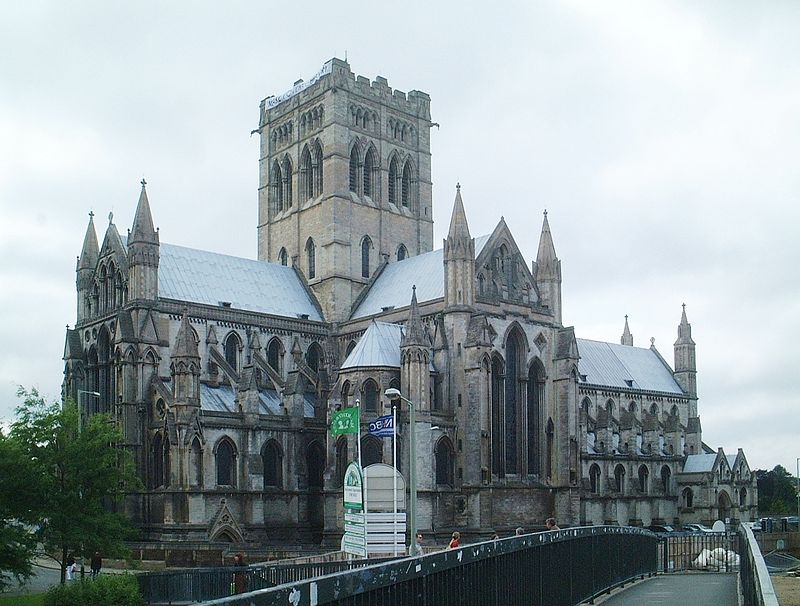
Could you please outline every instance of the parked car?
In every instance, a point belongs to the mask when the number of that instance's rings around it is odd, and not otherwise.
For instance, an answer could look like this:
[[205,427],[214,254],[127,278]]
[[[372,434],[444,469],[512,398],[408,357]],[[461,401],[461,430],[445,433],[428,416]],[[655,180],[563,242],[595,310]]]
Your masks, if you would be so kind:
[[698,532],[706,534],[710,534],[714,532],[711,528],[702,524],[696,523],[683,524],[683,530],[690,532]]
[[667,525],[651,525],[644,528],[650,531],[657,534],[667,534],[674,533],[675,529],[671,526]]
[[760,521],[751,521],[753,522],[748,522],[747,524],[750,528],[752,532],[761,532],[762,530],[762,526]]

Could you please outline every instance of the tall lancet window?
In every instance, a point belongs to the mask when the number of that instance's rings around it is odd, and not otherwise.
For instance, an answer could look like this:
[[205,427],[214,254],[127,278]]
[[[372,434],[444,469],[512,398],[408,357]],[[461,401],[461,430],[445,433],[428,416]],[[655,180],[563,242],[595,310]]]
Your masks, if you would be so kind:
[[372,246],[371,239],[367,236],[365,236],[362,241],[361,248],[361,276],[368,279],[370,275],[370,253]]

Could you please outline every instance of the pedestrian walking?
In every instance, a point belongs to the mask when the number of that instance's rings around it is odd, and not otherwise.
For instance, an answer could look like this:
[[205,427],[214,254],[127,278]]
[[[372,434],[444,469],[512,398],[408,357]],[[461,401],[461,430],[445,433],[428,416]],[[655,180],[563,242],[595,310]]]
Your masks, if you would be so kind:
[[421,556],[424,554],[423,547],[423,537],[422,533],[417,533],[415,543],[412,549],[411,555],[416,556]]
[[524,529],[521,527],[517,527],[515,531],[515,536],[522,536],[524,533]]
[[454,549],[460,547],[460,533],[456,530],[453,534],[448,546],[450,549]]
[[75,581],[76,565],[75,557],[71,554],[67,557],[65,573],[66,571],[66,581]]
[[90,561],[91,574],[91,578],[96,578],[100,573],[102,566],[102,560],[100,554],[96,551],[92,557]]

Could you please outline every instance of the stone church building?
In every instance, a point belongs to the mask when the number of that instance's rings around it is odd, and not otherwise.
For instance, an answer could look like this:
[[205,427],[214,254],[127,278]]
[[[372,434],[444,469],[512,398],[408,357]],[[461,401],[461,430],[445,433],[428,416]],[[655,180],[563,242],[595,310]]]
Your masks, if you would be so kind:
[[545,212],[535,261],[524,260],[509,226],[501,219],[490,234],[472,236],[458,185],[446,240],[435,250],[433,239],[429,95],[390,89],[386,78],[355,77],[347,62],[332,58],[314,78],[260,104],[258,260],[169,245],[154,226],[162,201],[149,202],[144,180],[132,225],[123,235],[110,217],[100,244],[91,214],[77,266],[77,323],[66,331],[64,395],[77,401],[83,414],[110,413],[119,425],[146,487],[123,504],[148,541],[221,541],[258,544],[338,544],[342,529],[342,474],[357,452],[356,436],[331,437],[327,426],[334,410],[359,403],[362,413],[361,445],[364,463],[392,462],[392,442],[367,435],[366,422],[390,410],[383,392],[393,386],[416,405],[416,427],[409,427],[406,405],[398,411],[398,468],[407,476],[410,431],[416,434],[419,529],[444,537],[455,530],[474,538],[540,524],[551,515],[564,524],[645,524],[753,518],[756,510],[755,479],[741,450],[732,456],[703,444],[697,401],[695,347],[685,309],[681,315],[672,368],[656,349],[636,347],[626,321],[621,344],[580,339],[562,320],[562,270]]

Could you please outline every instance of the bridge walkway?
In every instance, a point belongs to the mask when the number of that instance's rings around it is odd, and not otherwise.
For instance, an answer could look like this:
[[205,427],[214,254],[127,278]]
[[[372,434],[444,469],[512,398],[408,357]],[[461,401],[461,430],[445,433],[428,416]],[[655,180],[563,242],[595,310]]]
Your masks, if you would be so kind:
[[600,602],[604,606],[648,606],[671,605],[711,606],[734,606],[738,605],[737,588],[737,573],[717,573],[703,572],[701,573],[676,573],[656,576],[630,586]]

